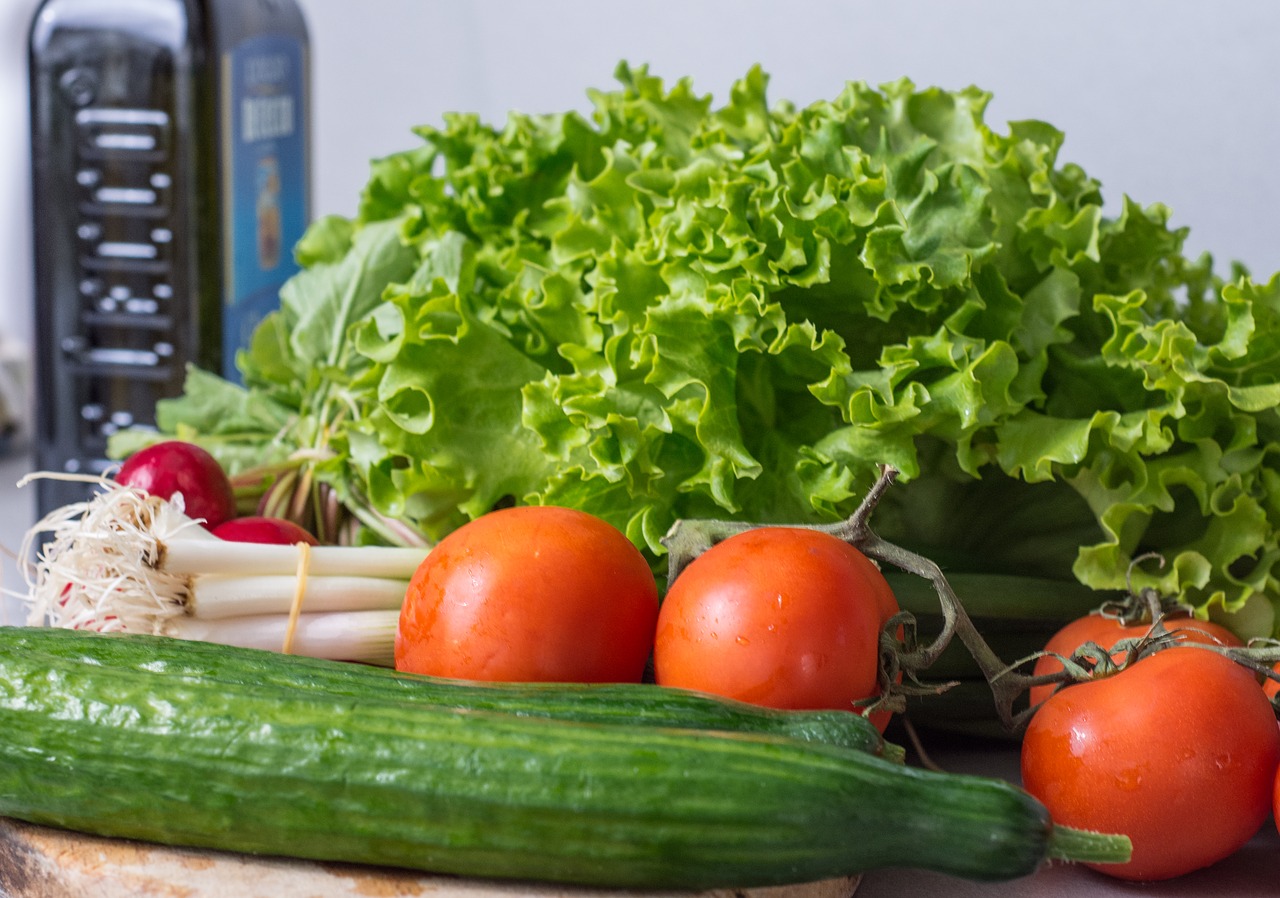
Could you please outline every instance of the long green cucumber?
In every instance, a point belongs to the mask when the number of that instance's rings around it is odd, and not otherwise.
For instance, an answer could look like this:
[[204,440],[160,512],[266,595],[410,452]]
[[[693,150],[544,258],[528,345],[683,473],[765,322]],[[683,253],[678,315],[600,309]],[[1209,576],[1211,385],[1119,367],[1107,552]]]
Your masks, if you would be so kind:
[[[1057,833],[1041,803],[1005,781],[912,769],[862,752],[771,736],[541,719],[181,676],[139,663],[93,663],[27,651],[18,634],[0,631],[0,814],[103,835],[224,850],[406,867],[453,874],[541,880],[625,888],[732,888],[818,880],[884,866],[914,866],[971,878],[1002,879],[1027,875],[1045,862]],[[151,647],[143,640],[118,637],[144,657]],[[285,656],[267,656],[260,661],[296,669]]]
[[762,733],[880,753],[887,749],[879,731],[864,717],[852,711],[780,711],[688,691],[643,684],[506,684],[465,682],[401,673],[378,667],[291,656],[286,660],[265,651],[146,635],[112,636],[47,628],[26,628],[6,636],[7,644],[18,650],[88,663],[163,671],[170,678],[196,678],[260,687],[272,686],[342,696],[382,699],[400,698],[457,709],[502,712],[533,717],[550,717],[572,721],[725,730]]
[[[1091,589],[1075,581],[992,573],[956,572],[947,574],[948,582],[984,640],[1001,659],[1012,664],[1042,649],[1050,637],[1064,624],[1097,608],[1112,596]],[[938,597],[931,583],[920,577],[898,571],[886,571],[885,575],[902,609],[914,615],[920,640],[926,641],[935,637],[942,629],[943,621]],[[928,677],[935,680],[979,677],[982,672],[960,639],[953,639],[946,649],[928,670]]]
[[[918,729],[977,737],[1017,744],[1020,739],[1020,733],[1005,726],[998,715],[991,686],[984,678],[976,676],[951,680],[950,688],[938,695],[913,696],[908,701],[905,717]],[[1026,705],[1024,700],[1014,711],[1019,711]]]
[[[962,572],[946,572],[947,581],[971,617],[1033,621],[1064,622],[1096,609],[1109,597],[1075,581],[1006,574]],[[921,577],[896,570],[886,570],[884,574],[902,609],[917,614],[940,614],[939,597],[930,582]]]
[[[1062,624],[1045,622],[981,617],[972,617],[973,623],[985,642],[999,658],[1009,664],[1023,660],[1043,650],[1047,642]],[[959,678],[977,678],[982,676],[982,671],[970,651],[959,638],[953,638],[946,648],[926,671],[926,677],[932,680],[941,681]],[[942,619],[934,616],[918,615],[916,619],[920,638],[925,641],[942,629]]]

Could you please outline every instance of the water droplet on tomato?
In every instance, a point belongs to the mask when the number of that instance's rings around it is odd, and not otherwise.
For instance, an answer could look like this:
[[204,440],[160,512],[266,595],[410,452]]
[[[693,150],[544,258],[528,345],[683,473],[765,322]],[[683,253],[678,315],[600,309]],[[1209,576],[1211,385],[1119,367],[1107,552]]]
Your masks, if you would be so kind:
[[1141,787],[1143,778],[1141,770],[1131,769],[1120,772],[1116,777],[1116,783],[1122,790],[1129,791],[1135,791]]
[[749,645],[749,638],[739,635],[736,639],[737,644],[744,646]]
[[822,669],[827,664],[827,659],[824,654],[816,653],[810,653],[802,656],[800,660],[800,669],[807,675],[811,675]]

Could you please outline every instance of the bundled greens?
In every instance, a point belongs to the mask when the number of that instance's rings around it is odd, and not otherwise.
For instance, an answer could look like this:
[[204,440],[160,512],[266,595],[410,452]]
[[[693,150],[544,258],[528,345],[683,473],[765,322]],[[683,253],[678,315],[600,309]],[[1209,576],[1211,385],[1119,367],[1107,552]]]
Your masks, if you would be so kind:
[[[767,101],[765,73],[752,69],[719,108],[682,80],[669,89],[645,69],[621,66],[617,91],[592,93],[593,114],[511,115],[501,128],[464,114],[418,130],[420,146],[375,162],[355,217],[319,220],[296,249],[304,266],[240,359],[245,388],[193,370],[184,395],[158,407],[161,431],[196,439],[244,475],[269,472],[267,483],[320,490],[362,521],[365,541],[426,542],[503,502],[560,504],[586,509],[613,522],[657,559],[663,534],[681,516],[812,523],[848,516],[885,462],[903,474],[876,514],[883,537],[933,553],[952,569],[997,569],[1076,579],[1097,590],[1124,588],[1134,557],[1157,550],[1168,563],[1134,568],[1132,578],[1202,608],[1240,609],[1256,594],[1275,595],[1280,524],[1280,282],[1255,283],[1241,269],[1222,279],[1208,258],[1188,259],[1166,208],[1124,202],[1106,214],[1099,183],[1058,158],[1064,135],[1043,122],[1013,122],[1000,134],[983,121],[988,93],[851,83],[834,99],[803,107]],[[1254,629],[1272,629],[1264,602]]]

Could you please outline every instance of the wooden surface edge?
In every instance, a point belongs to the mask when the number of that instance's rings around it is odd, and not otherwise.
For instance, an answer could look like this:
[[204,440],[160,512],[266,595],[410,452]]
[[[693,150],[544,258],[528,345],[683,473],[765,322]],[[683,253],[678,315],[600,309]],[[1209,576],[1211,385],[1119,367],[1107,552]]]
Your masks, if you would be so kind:
[[[0,817],[0,895],[4,898],[307,898],[510,898],[517,895],[532,898],[646,898],[660,894],[688,898],[694,893],[623,892],[547,884],[458,878],[393,869],[189,849],[81,834]],[[717,890],[697,894],[707,898],[847,898],[854,893],[861,877],[854,876],[813,883],[765,888]]]

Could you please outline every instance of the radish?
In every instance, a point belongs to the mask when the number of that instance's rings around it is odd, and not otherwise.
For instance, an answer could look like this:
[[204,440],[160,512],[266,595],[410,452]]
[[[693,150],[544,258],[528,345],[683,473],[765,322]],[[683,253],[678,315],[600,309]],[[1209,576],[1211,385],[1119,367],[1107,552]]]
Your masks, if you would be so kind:
[[[147,632],[235,645],[249,645],[371,664],[390,665],[399,612],[410,579],[430,548],[315,545],[316,540],[279,526],[272,534],[288,533],[285,544],[221,539],[187,515],[178,497],[166,498],[108,479],[77,475],[102,487],[88,500],[51,511],[26,533],[21,553],[36,560],[24,568],[30,624],[114,632]],[[39,477],[67,479],[74,475],[47,473],[23,477],[19,486]]]
[[318,541],[313,535],[296,523],[282,518],[266,516],[244,516],[230,519],[211,529],[212,534],[226,541],[237,542],[292,545],[302,542],[318,546]]
[[171,440],[158,443],[138,451],[128,458],[115,478],[118,483],[164,499],[170,499],[178,494],[182,495],[185,514],[194,519],[203,521],[206,527],[213,529],[236,515],[236,507],[233,489],[227,474],[212,455],[195,444],[179,440]]
[[223,540],[187,515],[177,497],[166,499],[107,478],[46,472],[21,478],[19,487],[38,477],[87,481],[101,487],[91,499],[53,510],[28,531],[19,554],[36,561],[23,567],[31,626],[69,627],[104,632],[164,633],[180,638],[256,646],[332,659],[388,665],[394,656],[397,621],[408,582],[429,551],[428,547],[314,545],[315,540],[284,528],[288,545]]

